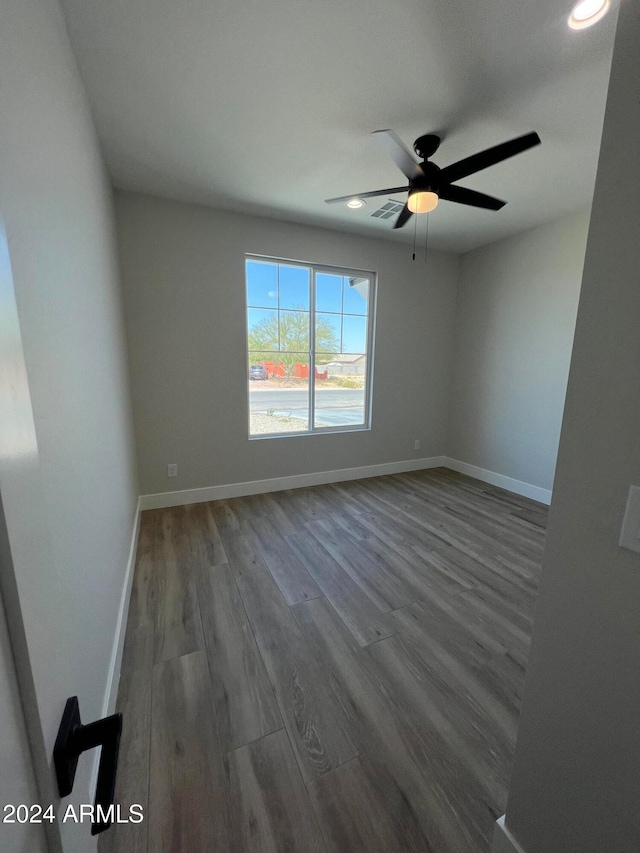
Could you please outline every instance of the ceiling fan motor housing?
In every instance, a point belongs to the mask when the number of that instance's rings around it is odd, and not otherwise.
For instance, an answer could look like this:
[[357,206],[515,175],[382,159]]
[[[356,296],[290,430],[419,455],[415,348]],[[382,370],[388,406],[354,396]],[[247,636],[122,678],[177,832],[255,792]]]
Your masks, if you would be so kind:
[[410,192],[415,191],[430,191],[439,194],[440,186],[440,169],[436,164],[426,161],[420,164],[420,168],[423,174],[419,174],[410,180]]

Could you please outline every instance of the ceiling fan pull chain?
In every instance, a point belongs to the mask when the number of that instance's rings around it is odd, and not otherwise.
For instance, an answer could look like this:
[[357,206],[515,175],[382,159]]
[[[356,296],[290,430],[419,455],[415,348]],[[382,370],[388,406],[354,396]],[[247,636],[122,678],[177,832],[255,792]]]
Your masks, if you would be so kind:
[[414,238],[413,251],[412,260],[415,261],[416,255],[416,249],[417,227],[417,216],[415,216],[414,219]]
[[424,261],[426,265],[427,259],[428,242],[429,236],[429,213],[427,213],[426,218],[426,223],[425,246],[425,250]]

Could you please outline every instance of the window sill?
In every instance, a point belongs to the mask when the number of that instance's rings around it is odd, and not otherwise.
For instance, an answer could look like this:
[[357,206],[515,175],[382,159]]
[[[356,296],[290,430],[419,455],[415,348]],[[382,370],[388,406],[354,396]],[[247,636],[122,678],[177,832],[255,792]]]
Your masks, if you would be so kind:
[[252,441],[267,439],[282,438],[293,438],[328,435],[341,435],[356,432],[364,432],[371,431],[371,426],[366,426],[358,425],[353,427],[329,428],[312,430],[312,431],[249,435],[247,440]]

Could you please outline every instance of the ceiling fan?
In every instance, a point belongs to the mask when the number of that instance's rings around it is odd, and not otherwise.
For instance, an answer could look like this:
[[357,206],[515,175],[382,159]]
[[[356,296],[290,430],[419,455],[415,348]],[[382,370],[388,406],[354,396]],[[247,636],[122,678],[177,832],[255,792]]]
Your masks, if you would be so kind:
[[387,129],[372,132],[385,146],[392,159],[409,181],[407,186],[390,188],[335,198],[325,200],[329,204],[408,192],[409,196],[393,227],[397,229],[402,227],[414,213],[422,213],[432,211],[441,199],[495,211],[500,209],[507,203],[491,196],[454,184],[459,180],[498,163],[541,143],[538,133],[533,132],[511,140],[463,159],[442,169],[429,160],[440,146],[441,138],[433,133],[420,136],[414,143],[414,151],[422,161],[418,164],[409,150],[392,130]]

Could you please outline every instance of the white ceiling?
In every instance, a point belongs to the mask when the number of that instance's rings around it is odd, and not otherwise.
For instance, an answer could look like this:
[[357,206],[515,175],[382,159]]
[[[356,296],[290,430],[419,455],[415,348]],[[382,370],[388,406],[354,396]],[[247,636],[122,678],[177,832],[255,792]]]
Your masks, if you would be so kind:
[[[417,135],[440,131],[446,137],[433,160],[442,167],[479,150],[533,130],[541,135],[542,145],[459,183],[509,201],[499,213],[443,202],[429,218],[430,246],[462,252],[557,217],[590,202],[598,153],[616,14],[590,29],[574,32],[565,25],[572,0],[243,0],[62,0],[71,36],[113,182],[117,187],[393,239],[413,241],[413,220],[399,232],[369,215],[380,205],[373,199],[361,212],[324,204],[325,198],[404,184],[404,178],[369,132],[392,127],[410,147]],[[418,227],[423,230],[426,217],[418,217]]]

